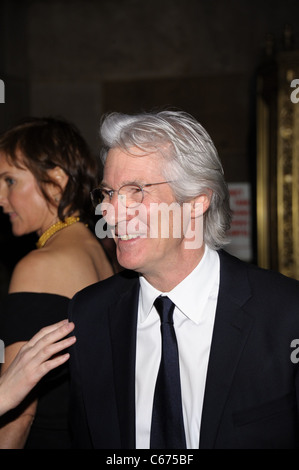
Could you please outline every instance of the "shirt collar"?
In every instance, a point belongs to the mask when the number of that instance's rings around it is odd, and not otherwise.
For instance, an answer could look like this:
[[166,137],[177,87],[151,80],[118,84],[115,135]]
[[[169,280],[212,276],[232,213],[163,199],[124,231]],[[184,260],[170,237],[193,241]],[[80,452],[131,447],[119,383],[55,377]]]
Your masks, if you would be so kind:
[[152,309],[154,301],[160,294],[167,295],[181,312],[191,320],[198,324],[204,319],[207,303],[210,298],[218,295],[220,266],[219,256],[217,252],[205,246],[205,251],[203,257],[193,271],[182,281],[168,293],[162,292],[155,288],[142,276],[140,276],[140,315],[139,320],[141,323],[146,320]]
[[140,313],[139,320],[141,323],[146,320],[153,306],[155,300],[162,292],[153,287],[143,276],[140,276],[140,287],[139,302],[140,306],[139,311]]

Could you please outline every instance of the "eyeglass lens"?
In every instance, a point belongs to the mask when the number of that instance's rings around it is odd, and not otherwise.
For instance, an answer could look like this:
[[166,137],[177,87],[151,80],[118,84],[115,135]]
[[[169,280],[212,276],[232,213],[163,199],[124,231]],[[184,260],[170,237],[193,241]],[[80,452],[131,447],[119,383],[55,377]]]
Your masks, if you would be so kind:
[[[127,207],[137,205],[143,202],[143,191],[141,187],[137,185],[124,185],[116,192],[121,199],[122,203]],[[99,204],[103,202],[110,202],[113,196],[114,191],[110,191],[105,189],[97,188],[91,192],[93,205],[96,207]]]

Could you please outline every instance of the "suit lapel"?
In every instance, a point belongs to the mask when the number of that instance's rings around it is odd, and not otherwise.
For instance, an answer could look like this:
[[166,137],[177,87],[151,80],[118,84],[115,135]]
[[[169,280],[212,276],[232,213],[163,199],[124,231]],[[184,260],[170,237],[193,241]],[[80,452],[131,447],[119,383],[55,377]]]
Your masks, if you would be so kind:
[[109,314],[114,373],[115,389],[120,428],[122,448],[135,448],[135,376],[136,342],[137,318],[139,290],[139,282],[138,277],[133,284],[133,287],[124,294],[111,308]]
[[252,318],[246,314],[242,307],[251,295],[251,292],[247,277],[247,271],[243,264],[234,258],[224,253],[220,252],[220,286],[213,334],[208,368],[202,416],[200,439],[200,448],[213,448],[222,414],[234,376],[240,357],[248,336],[252,323]]

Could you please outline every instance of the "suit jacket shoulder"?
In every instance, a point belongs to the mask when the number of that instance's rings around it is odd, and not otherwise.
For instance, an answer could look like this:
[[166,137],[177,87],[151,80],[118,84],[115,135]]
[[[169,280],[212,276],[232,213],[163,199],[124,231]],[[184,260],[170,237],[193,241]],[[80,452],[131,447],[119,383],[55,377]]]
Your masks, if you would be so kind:
[[125,270],[104,280],[86,287],[77,293],[75,295],[71,301],[69,310],[71,313],[72,321],[78,321],[83,314],[86,319],[86,315],[91,316],[95,313],[98,315],[99,307],[102,311],[106,309],[115,302],[119,300],[139,283],[139,274],[132,271]]
[[273,448],[298,448],[298,389],[299,385],[298,365],[291,361],[291,341],[299,335],[299,282],[272,271],[263,269],[241,261],[221,250],[220,255],[220,285],[205,391],[205,396],[202,416],[200,448],[240,448],[244,449]]
[[260,313],[269,311],[272,315],[276,312],[281,314],[282,306],[284,311],[288,308],[295,313],[297,318],[299,311],[299,281],[288,277],[278,272],[261,268],[255,265],[242,261],[222,250],[219,252],[220,260],[220,278],[221,292],[233,298],[240,306],[250,299],[250,303],[255,303],[260,306],[256,310]]
[[72,347],[69,364],[71,377],[70,412],[73,446],[77,448],[133,448],[135,440],[134,408],[135,404],[135,381],[133,372],[135,364],[137,311],[139,292],[139,275],[129,271],[124,271],[118,274],[98,283],[92,285],[78,292],[69,303],[69,319],[75,323],[75,334],[78,340]]

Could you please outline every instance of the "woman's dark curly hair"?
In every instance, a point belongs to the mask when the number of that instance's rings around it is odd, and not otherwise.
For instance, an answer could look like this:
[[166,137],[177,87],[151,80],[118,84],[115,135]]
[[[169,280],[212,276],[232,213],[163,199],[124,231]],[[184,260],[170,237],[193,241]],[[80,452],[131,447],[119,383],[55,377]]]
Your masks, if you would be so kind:
[[[0,151],[4,153],[9,163],[20,168],[25,166],[34,176],[44,197],[49,203],[53,203],[46,191],[46,184],[51,183],[57,186],[59,185],[49,177],[48,170],[60,166],[69,177],[67,184],[62,194],[58,209],[58,218],[63,221],[75,212],[79,212],[80,219],[85,223],[90,224],[93,219],[94,212],[90,199],[90,191],[98,185],[99,173],[99,167],[87,144],[77,128],[71,123],[61,118],[47,117],[40,118],[32,117],[23,120],[16,125],[0,135]],[[21,153],[22,159],[18,156],[17,152]]]

